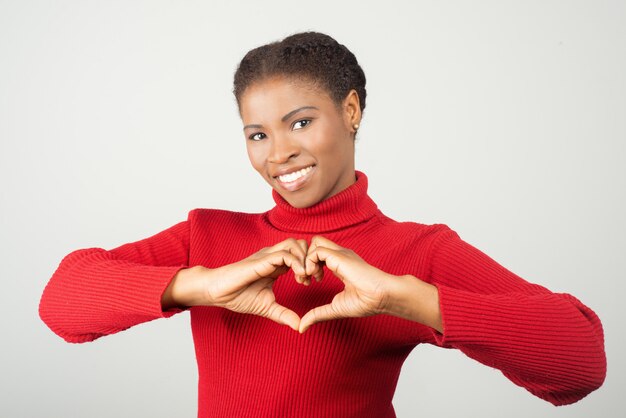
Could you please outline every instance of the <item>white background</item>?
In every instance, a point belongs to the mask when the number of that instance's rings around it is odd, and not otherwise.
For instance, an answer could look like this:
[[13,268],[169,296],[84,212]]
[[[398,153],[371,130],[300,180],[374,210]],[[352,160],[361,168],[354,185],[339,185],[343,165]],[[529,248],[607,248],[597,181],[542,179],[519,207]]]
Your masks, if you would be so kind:
[[357,168],[369,174],[370,193],[384,213],[396,219],[448,224],[465,239],[526,279],[578,297],[598,313],[605,327],[609,369],[604,386],[576,405],[556,408],[507,381],[499,372],[476,363],[456,351],[418,346],[404,366],[394,402],[398,417],[624,417],[624,343],[626,244],[626,3],[622,1],[312,1],[0,1],[0,249],[2,272],[0,415],[4,417],[195,417],[197,373],[187,313],[82,345],[67,344],[50,332],[37,316],[40,293],[63,256],[73,250],[88,247],[110,248],[146,237],[185,219],[189,209],[203,207],[259,212],[272,207],[270,190],[249,165],[231,86],[235,67],[246,50],[301,30],[327,31],[356,54],[368,77],[367,105],[357,148]]

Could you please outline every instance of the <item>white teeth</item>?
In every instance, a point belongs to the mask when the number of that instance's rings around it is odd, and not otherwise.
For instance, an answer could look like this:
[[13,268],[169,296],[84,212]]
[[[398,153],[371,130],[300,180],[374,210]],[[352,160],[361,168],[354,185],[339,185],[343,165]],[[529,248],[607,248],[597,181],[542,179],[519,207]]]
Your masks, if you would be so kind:
[[309,166],[309,167],[304,168],[295,172],[279,176],[278,177],[278,178],[281,182],[286,183],[292,182],[302,177],[312,170],[313,166]]

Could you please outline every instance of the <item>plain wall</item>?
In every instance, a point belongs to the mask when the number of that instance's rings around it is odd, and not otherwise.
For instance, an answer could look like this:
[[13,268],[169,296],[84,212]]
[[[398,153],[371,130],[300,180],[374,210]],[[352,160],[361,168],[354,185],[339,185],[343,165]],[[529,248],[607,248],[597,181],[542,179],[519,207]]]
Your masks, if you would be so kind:
[[89,344],[68,345],[46,328],[36,313],[41,292],[63,256],[75,249],[90,247],[110,248],[154,234],[184,219],[191,208],[202,207],[258,212],[272,207],[270,189],[248,164],[243,134],[231,90],[233,71],[246,50],[301,30],[327,31],[356,54],[368,77],[367,105],[357,147],[357,168],[369,174],[370,193],[384,213],[398,220],[448,224],[466,240],[529,281],[575,295],[598,313],[604,323],[609,367],[605,386],[575,405],[556,408],[509,382],[499,371],[480,365],[457,351],[419,345],[404,365],[394,402],[398,417],[624,417],[625,409],[621,394],[625,381],[624,343],[626,247],[626,3],[622,1],[327,1],[305,2],[253,1],[0,1],[0,243],[3,271],[2,283],[0,413],[2,417],[195,417],[197,375],[188,314],[152,322]]

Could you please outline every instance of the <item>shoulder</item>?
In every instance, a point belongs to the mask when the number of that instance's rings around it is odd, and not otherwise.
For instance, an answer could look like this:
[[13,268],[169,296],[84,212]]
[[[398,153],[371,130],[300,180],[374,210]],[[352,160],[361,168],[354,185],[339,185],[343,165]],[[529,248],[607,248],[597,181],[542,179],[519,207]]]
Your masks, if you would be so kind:
[[368,233],[370,240],[374,242],[384,242],[387,250],[407,257],[412,259],[417,258],[429,259],[433,253],[444,242],[450,239],[458,239],[458,234],[446,224],[441,223],[429,224],[412,221],[397,221],[392,219],[381,213],[376,216],[378,226],[371,229]]
[[400,238],[405,238],[414,240],[433,241],[448,237],[458,236],[456,232],[447,225],[442,223],[428,224],[412,221],[397,221],[392,219],[380,212],[376,218],[387,234],[392,234]]
[[196,208],[189,211],[188,215],[188,219],[195,221],[210,220],[218,218],[223,219],[236,219],[253,218],[257,218],[263,215],[262,213],[249,213],[232,211],[220,209],[204,208]]
[[236,223],[241,222],[258,222],[264,215],[264,213],[251,213],[239,212],[219,209],[197,208],[188,212],[188,220],[192,223],[198,224],[209,223],[214,223],[225,222],[229,223],[234,222]]

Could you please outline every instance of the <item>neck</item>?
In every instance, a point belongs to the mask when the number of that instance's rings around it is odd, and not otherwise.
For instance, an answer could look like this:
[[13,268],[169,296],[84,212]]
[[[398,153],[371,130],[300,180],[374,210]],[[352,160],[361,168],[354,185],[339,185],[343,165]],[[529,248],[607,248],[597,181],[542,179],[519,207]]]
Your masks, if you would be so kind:
[[276,206],[267,213],[267,220],[278,229],[291,232],[312,233],[324,233],[349,227],[368,220],[378,212],[377,206],[367,194],[368,181],[364,173],[356,171],[356,181],[341,191],[312,206],[303,208],[294,208],[275,191],[272,191]]

